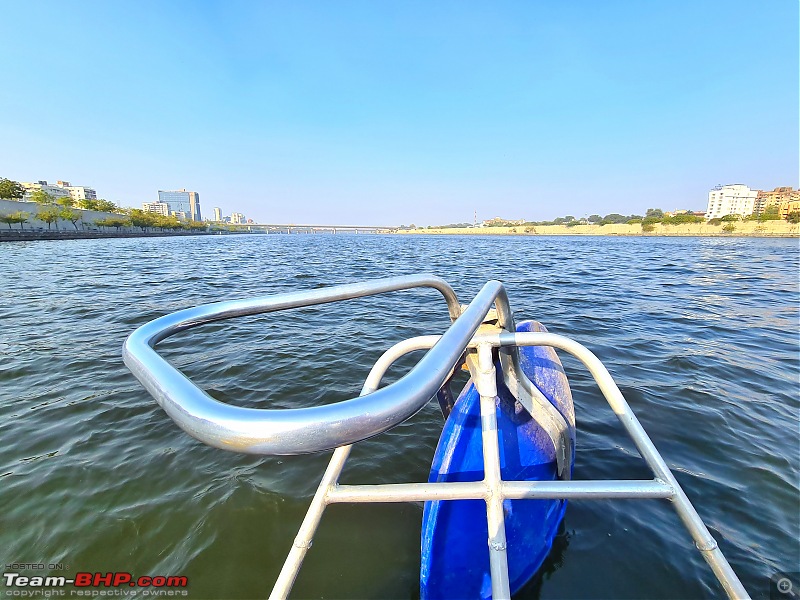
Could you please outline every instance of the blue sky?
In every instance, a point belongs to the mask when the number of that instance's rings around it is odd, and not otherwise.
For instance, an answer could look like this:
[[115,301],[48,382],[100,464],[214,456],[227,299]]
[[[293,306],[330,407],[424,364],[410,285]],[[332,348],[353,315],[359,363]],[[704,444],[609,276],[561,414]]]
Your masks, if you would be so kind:
[[131,207],[156,199],[158,188],[198,190],[205,215],[216,205],[266,223],[438,224],[499,216],[539,220],[569,214],[643,213],[648,207],[705,209],[708,189],[719,183],[744,183],[759,189],[798,184],[798,7],[796,0],[745,1],[399,2],[11,2],[1,3],[0,61],[4,84],[0,89],[0,176],[22,181],[63,179],[95,187],[101,196]]

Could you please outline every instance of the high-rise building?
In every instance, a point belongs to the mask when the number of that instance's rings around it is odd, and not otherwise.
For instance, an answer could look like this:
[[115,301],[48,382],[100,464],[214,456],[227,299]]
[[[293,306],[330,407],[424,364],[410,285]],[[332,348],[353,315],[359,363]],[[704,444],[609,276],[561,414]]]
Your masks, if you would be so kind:
[[202,220],[199,197],[199,193],[182,189],[173,191],[158,191],[159,201],[168,205],[170,213],[182,213],[192,220],[198,221]]
[[202,219],[200,206],[199,193],[195,192],[189,192],[190,209],[192,220],[197,221],[201,221]]
[[730,184],[723,186],[717,186],[709,192],[708,199],[708,206],[705,215],[706,219],[720,218],[729,215],[739,215],[743,217],[749,216],[753,213],[755,200],[757,196],[757,190],[751,190],[748,186],[741,184]]
[[146,212],[156,213],[165,216],[169,216],[170,212],[169,205],[163,202],[152,202],[148,203],[142,203],[142,210]]
[[236,224],[244,224],[246,220],[244,214],[235,212],[231,214],[231,223]]
[[219,207],[214,207],[213,212],[214,210],[214,221],[217,222],[222,222],[223,220],[223,216],[222,209]]

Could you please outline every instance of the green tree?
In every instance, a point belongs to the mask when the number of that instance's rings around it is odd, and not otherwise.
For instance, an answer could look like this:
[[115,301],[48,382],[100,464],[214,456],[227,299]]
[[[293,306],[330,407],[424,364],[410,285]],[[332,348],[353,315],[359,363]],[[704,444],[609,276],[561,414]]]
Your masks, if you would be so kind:
[[724,222],[737,222],[741,220],[741,216],[737,214],[731,214],[723,216],[721,220]]
[[663,218],[664,216],[662,209],[658,208],[648,208],[646,212],[645,217],[650,217]]
[[146,212],[140,209],[132,209],[130,212],[130,221],[134,227],[139,227],[144,232],[150,227],[154,226],[156,222],[156,215],[152,213]]
[[104,199],[96,200],[96,210],[103,212],[109,212],[114,213],[119,211],[120,209],[115,203]]
[[73,210],[69,208],[64,208],[60,211],[59,215],[61,219],[71,222],[75,228],[76,231],[78,231],[77,222],[80,221],[82,216],[80,212]]
[[796,224],[800,223],[800,211],[793,211],[788,213],[786,219],[789,223]]
[[774,206],[767,207],[761,214],[757,215],[757,221],[761,222],[773,220],[780,220],[779,207],[776,205],[772,205]]
[[75,205],[75,201],[70,195],[65,197],[60,197],[56,200],[56,204],[57,204],[65,208],[71,208]]
[[97,211],[98,209],[98,200],[85,198],[78,200],[77,204],[79,208],[86,210],[90,210]]
[[52,195],[40,189],[38,189],[31,193],[31,200],[36,203],[40,205],[52,205],[55,201],[55,196]]
[[20,225],[20,230],[24,229],[23,224],[27,222],[30,216],[28,212],[18,211],[12,214],[14,218],[14,222]]
[[617,213],[612,213],[605,216],[602,220],[602,224],[618,224],[627,223],[628,217],[622,215]]
[[114,227],[119,233],[120,228],[124,226],[128,226],[131,224],[129,219],[125,217],[106,217],[108,218],[98,219],[94,221],[94,224],[104,229],[104,231],[106,227]]
[[131,225],[131,220],[127,217],[107,217],[104,219],[98,219],[93,223],[104,229],[107,227],[114,227],[118,233],[121,227],[127,227]]
[[0,178],[0,198],[4,199],[15,200],[23,198],[25,191],[23,187],[18,182],[4,178]]
[[48,224],[48,230],[52,229],[51,228],[51,224],[54,223],[56,224],[56,230],[58,230],[58,221],[62,212],[56,207],[52,206],[51,207],[47,207],[41,210],[36,214],[36,218]]
[[156,225],[162,230],[169,229],[175,231],[181,228],[181,224],[176,216],[172,215],[168,216],[158,215],[156,217]]
[[588,216],[587,221],[590,223],[598,223],[602,221],[602,217],[599,215],[595,214]]
[[665,217],[661,220],[663,224],[669,224],[676,225],[683,224],[700,223],[704,222],[703,217],[692,215],[687,213],[685,214],[678,214],[671,217]]
[[736,229],[736,225],[732,222],[728,222],[722,227],[722,231],[726,233],[733,233]]
[[11,229],[11,225],[17,222],[14,216],[10,213],[3,213],[1,214],[0,215],[0,222],[6,223],[8,225],[9,229],[10,231]]

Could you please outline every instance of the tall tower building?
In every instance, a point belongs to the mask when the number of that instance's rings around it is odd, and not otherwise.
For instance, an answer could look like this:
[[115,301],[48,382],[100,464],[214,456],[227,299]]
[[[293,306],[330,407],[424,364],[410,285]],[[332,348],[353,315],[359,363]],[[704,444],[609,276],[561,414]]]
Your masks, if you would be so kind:
[[198,221],[202,220],[199,197],[199,193],[182,189],[173,191],[158,191],[159,201],[168,205],[170,213],[182,213],[192,220]]
[[213,212],[214,210],[214,219],[212,219],[216,222],[222,222],[223,220],[223,216],[222,209],[219,207],[214,207]]
[[739,215],[743,217],[751,215],[754,211],[754,206],[757,195],[757,190],[751,190],[748,186],[741,184],[731,184],[723,186],[718,186],[711,190],[708,195],[708,205],[705,217],[708,220],[715,218],[720,218],[729,215]]
[[202,221],[201,211],[200,206],[199,193],[195,192],[189,192],[189,197],[190,207],[191,219],[195,221]]

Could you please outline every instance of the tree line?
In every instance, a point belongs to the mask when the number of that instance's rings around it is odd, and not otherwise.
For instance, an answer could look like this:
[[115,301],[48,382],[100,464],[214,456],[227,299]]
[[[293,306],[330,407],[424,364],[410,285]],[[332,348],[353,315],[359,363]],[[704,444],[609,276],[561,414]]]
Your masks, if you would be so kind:
[[[531,221],[525,222],[520,226],[545,226],[560,225],[571,227],[582,225],[597,225],[602,226],[612,224],[641,224],[643,231],[653,231],[656,224],[671,225],[676,225],[698,223],[706,223],[704,216],[695,215],[688,212],[667,216],[661,208],[648,208],[645,215],[624,215],[617,213],[611,213],[604,216],[597,214],[590,215],[582,219],[569,215],[548,221]],[[721,218],[712,219],[707,222],[712,225],[742,221],[753,221],[762,222],[781,219],[778,206],[770,206],[758,215],[754,213],[745,218],[740,215],[727,215]],[[486,223],[487,227],[511,227],[520,225],[519,222],[496,218]],[[800,223],[800,212],[791,212],[785,219],[791,223]],[[454,225],[434,226],[430,228],[441,228],[471,226],[468,224],[458,224]]]

